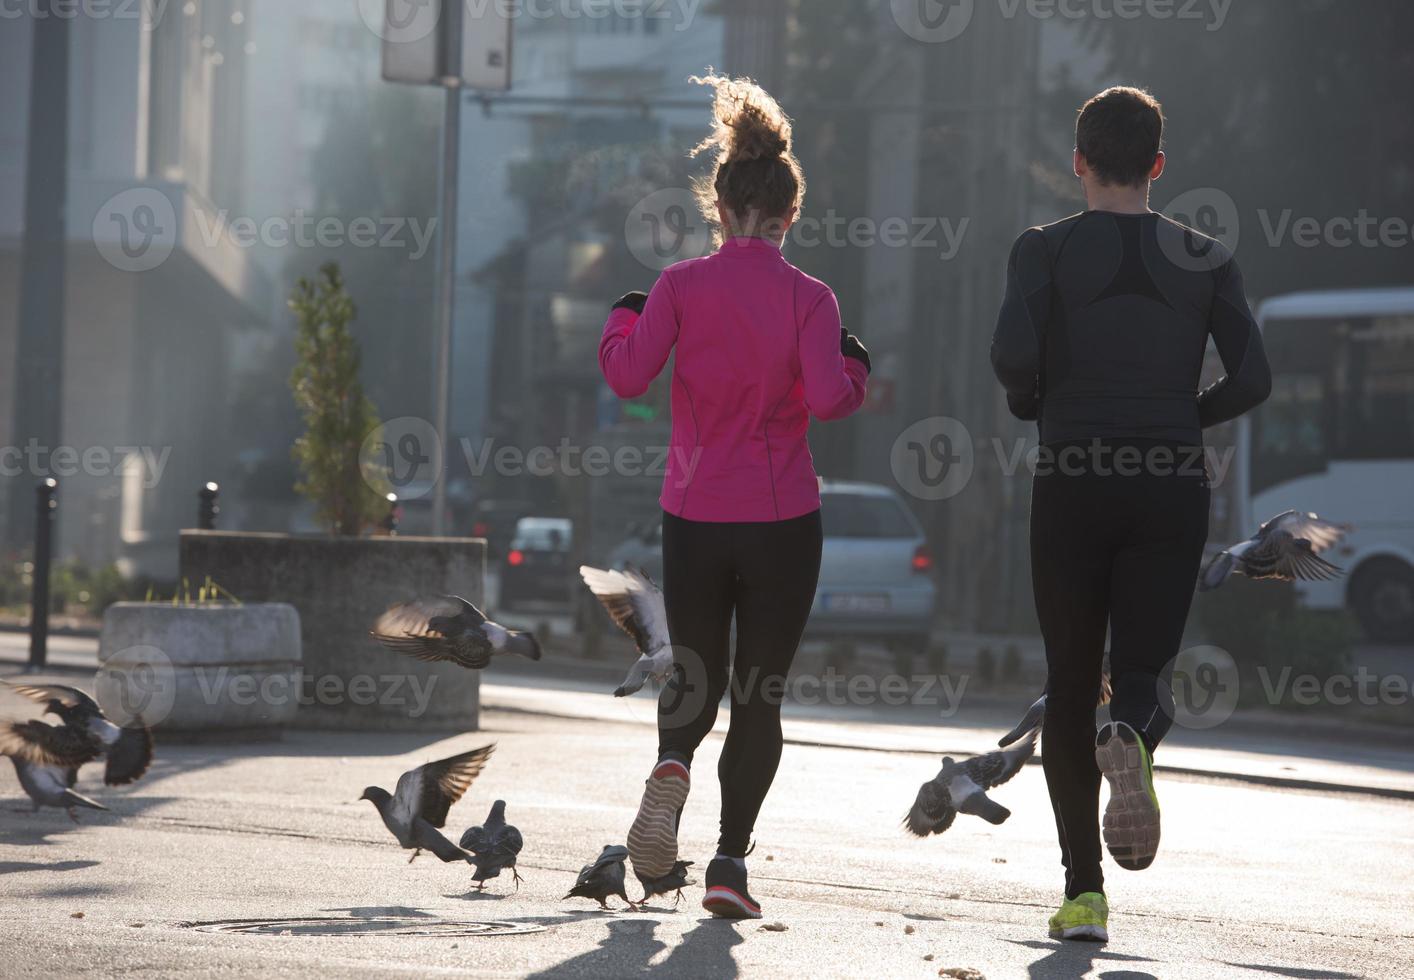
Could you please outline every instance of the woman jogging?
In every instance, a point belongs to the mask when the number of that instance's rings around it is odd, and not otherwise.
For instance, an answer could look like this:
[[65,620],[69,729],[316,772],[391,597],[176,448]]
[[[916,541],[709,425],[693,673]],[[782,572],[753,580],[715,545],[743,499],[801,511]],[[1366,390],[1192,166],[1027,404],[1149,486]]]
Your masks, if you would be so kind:
[[[664,270],[649,295],[628,294],[614,306],[605,329],[599,353],[603,375],[620,398],[640,397],[673,354],[671,455],[662,489],[664,592],[676,670],[659,704],[659,754],[627,841],[635,872],[647,885],[671,874],[678,859],[677,827],[689,790],[693,754],[713,726],[730,674],[731,720],[718,765],[722,802],[719,849],[706,869],[704,907],[717,916],[759,919],[762,910],[748,891],[746,866],[754,825],[781,757],[780,700],[816,591],[822,544],[818,482],[807,442],[808,421],[849,416],[864,400],[870,359],[861,344],[842,329],[836,297],[827,286],[796,269],[782,255],[784,236],[798,215],[806,182],[791,148],[791,124],[774,99],[749,80],[712,76],[693,80],[714,88],[714,127],[693,153],[716,152],[715,174],[697,187],[703,211],[720,229],[715,253]],[[735,660],[728,660],[733,616],[737,627]]]
[[[1162,109],[1146,91],[1114,87],[1088,101],[1078,119],[1074,164],[1090,209],[1022,235],[1012,251],[1006,292],[992,348],[992,362],[1016,417],[1039,421],[1042,448],[1034,482],[1031,515],[1032,584],[1049,667],[1042,756],[1066,874],[1065,901],[1049,925],[1054,938],[1106,940],[1108,904],[1103,891],[1098,806],[1101,773],[1111,784],[1103,838],[1121,868],[1141,870],[1153,863],[1159,843],[1160,812],[1153,784],[1152,754],[1173,722],[1171,679],[1207,536],[1210,491],[1203,461],[1202,430],[1237,417],[1261,403],[1270,392],[1271,375],[1237,264],[1224,246],[1149,209],[1149,186],[1164,170]],[[1114,692],[1109,723],[1096,735],[1095,705],[1108,630]],[[1227,375],[1199,393],[1204,353],[1211,336]]]

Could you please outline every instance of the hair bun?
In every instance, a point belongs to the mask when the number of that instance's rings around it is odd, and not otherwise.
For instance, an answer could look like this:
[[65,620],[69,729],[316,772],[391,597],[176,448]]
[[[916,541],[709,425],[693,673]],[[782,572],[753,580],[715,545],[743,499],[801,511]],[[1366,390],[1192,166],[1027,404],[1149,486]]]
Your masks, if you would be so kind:
[[704,77],[693,76],[690,81],[714,88],[714,125],[712,133],[693,152],[698,153],[711,148],[718,148],[720,162],[740,162],[785,157],[790,153],[792,133],[791,122],[774,98],[750,79],[727,77],[710,72]]

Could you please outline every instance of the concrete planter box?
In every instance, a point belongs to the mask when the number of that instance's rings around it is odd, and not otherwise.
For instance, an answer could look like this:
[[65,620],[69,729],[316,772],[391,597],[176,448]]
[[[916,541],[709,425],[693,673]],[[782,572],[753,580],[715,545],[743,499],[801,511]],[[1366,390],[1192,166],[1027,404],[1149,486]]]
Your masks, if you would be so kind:
[[294,724],[308,728],[450,732],[475,730],[479,720],[479,674],[449,664],[426,664],[387,650],[367,635],[373,620],[391,604],[421,595],[453,593],[482,604],[486,542],[479,539],[403,537],[326,537],[247,532],[183,530],[180,547],[181,575],[194,584],[209,578],[243,602],[286,601],[299,611],[303,653],[302,705]]
[[98,697],[105,708],[125,721],[138,714],[159,733],[239,732],[255,737],[278,738],[282,728],[293,720],[300,704],[301,648],[299,616],[294,607],[281,603],[236,605],[223,603],[184,607],[161,603],[120,602],[105,610],[99,648]]

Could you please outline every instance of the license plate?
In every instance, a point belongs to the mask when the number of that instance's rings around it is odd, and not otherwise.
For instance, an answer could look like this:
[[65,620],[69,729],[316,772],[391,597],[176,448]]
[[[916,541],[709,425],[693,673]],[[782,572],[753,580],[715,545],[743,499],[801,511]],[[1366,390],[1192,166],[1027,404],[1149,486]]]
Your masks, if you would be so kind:
[[824,609],[833,612],[875,613],[887,612],[890,608],[890,597],[885,594],[867,594],[842,593],[824,595]]

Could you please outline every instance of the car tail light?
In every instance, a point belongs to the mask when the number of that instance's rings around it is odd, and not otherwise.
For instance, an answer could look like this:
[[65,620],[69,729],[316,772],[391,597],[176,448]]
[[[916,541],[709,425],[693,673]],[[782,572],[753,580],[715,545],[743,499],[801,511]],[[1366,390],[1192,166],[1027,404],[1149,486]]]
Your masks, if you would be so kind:
[[523,552],[519,550],[511,550],[507,556],[507,562],[513,566],[519,566],[523,564],[525,560],[525,556]]
[[914,574],[926,574],[932,571],[934,563],[932,555],[926,544],[917,547],[912,558],[911,565]]
[[479,521],[473,524],[472,533],[472,537],[486,537],[490,529],[488,523]]

